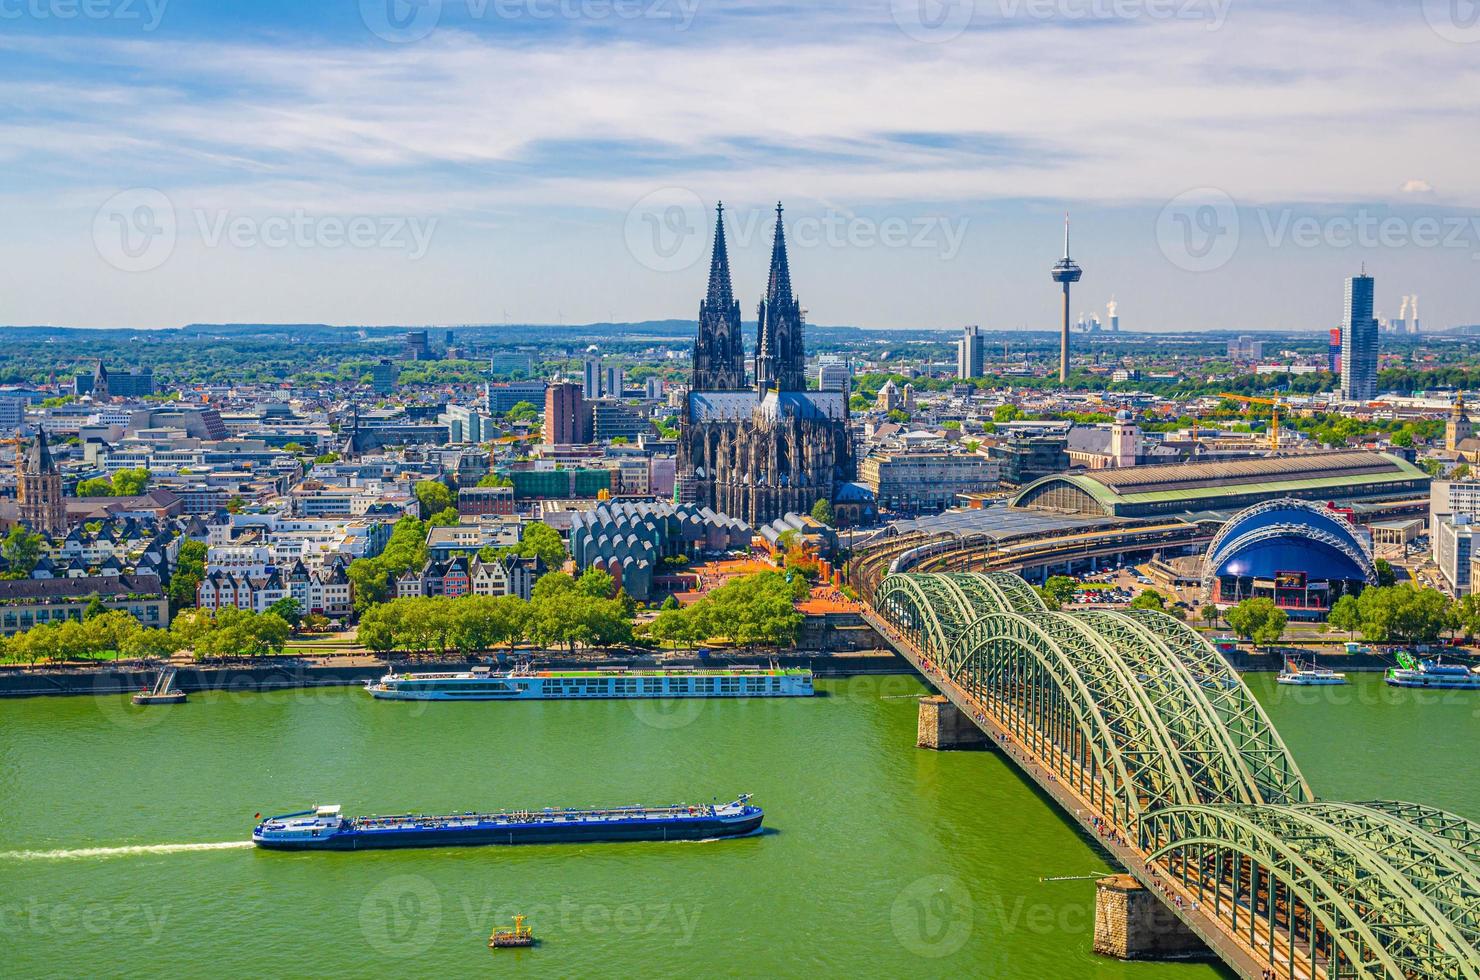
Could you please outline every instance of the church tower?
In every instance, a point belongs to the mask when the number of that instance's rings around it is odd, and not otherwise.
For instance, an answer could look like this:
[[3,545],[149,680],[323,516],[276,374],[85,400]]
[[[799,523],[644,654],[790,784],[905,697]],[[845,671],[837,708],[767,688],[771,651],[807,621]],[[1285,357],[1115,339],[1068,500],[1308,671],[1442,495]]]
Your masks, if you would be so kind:
[[1450,418],[1446,423],[1445,443],[1447,451],[1454,452],[1459,450],[1460,444],[1473,437],[1474,433],[1474,426],[1466,411],[1462,393],[1457,395]]
[[35,532],[43,532],[52,535],[64,534],[68,530],[60,474],[48,449],[44,430],[40,430],[35,441],[17,456],[17,497],[20,522]]
[[800,303],[792,293],[782,216],[782,205],[777,204],[777,220],[767,293],[758,310],[757,387],[762,393],[770,388],[791,392],[805,391],[805,347]]
[[746,379],[743,336],[740,306],[733,295],[723,220],[723,203],[717,206],[715,237],[707,294],[700,307],[698,333],[695,344],[691,388],[695,391],[735,390],[745,388]]

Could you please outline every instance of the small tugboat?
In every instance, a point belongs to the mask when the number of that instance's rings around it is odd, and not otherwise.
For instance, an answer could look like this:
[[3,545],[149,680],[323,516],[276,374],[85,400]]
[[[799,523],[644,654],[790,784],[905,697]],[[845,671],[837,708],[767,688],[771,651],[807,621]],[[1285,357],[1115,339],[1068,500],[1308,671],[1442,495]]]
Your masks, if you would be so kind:
[[514,928],[510,930],[502,930],[495,927],[488,941],[488,945],[490,949],[504,948],[533,947],[537,942],[530,927],[525,925],[526,916],[517,914],[514,918]]
[[161,670],[152,688],[138,692],[132,696],[132,703],[139,705],[176,704],[184,703],[187,699],[186,692],[174,686],[176,675],[175,667]]
[[1285,668],[1278,676],[1278,683],[1285,685],[1308,686],[1323,686],[1342,685],[1347,682],[1346,674],[1317,666],[1313,660],[1309,663],[1287,660]]
[[1438,660],[1417,660],[1405,651],[1399,651],[1396,656],[1399,666],[1387,670],[1385,679],[1387,684],[1397,687],[1441,689],[1480,689],[1480,676],[1461,664],[1448,664]]

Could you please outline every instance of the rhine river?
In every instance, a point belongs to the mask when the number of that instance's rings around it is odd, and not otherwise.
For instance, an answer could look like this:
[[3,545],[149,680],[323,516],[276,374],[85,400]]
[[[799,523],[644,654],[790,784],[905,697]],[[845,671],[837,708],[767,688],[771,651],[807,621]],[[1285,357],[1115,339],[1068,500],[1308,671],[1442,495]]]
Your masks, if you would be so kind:
[[[901,676],[820,682],[824,696],[808,700],[402,704],[375,702],[358,689],[193,696],[186,706],[136,710],[123,697],[0,700],[0,943],[8,976],[463,975],[500,966],[536,976],[668,975],[1210,978],[1225,974],[1212,965],[1116,963],[1091,955],[1093,882],[1039,880],[1105,872],[1106,860],[992,752],[935,753],[914,748],[918,682]],[[1480,818],[1480,786],[1469,758],[1480,732],[1480,693],[1394,693],[1369,674],[1341,689],[1281,689],[1266,675],[1251,680],[1319,794],[1345,798],[1408,797]],[[730,841],[306,854],[259,852],[243,845],[257,812],[277,813],[332,801],[355,813],[697,801],[751,792],[767,811],[766,834]],[[516,912],[529,914],[541,947],[490,952],[486,935]]]

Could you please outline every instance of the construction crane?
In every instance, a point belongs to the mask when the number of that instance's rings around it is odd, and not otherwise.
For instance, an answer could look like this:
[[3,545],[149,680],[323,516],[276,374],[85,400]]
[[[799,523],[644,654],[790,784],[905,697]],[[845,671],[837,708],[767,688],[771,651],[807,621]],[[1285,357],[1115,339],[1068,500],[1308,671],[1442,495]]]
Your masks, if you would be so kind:
[[1280,449],[1280,419],[1279,412],[1282,404],[1279,400],[1245,396],[1229,393],[1222,393],[1220,397],[1247,405],[1251,412],[1254,405],[1262,405],[1271,407],[1272,417],[1270,432],[1270,446],[1271,452],[1278,453]]

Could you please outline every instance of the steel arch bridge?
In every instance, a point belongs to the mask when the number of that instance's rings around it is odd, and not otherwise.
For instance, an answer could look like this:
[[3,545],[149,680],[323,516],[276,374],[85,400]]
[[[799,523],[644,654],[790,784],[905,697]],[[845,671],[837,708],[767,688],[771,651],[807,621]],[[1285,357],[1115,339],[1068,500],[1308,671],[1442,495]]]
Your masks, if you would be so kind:
[[1133,873],[1162,887],[1179,915],[1232,964],[1252,976],[1252,964],[1291,977],[1480,978],[1480,825],[1441,810],[1400,802],[1338,803],[1317,800],[1284,743],[1241,679],[1198,633],[1168,615],[1151,612],[1053,612],[1024,580],[1010,574],[894,574],[885,578],[871,597],[872,608],[899,647],[963,700],[982,727],[1004,732],[1034,778],[1067,789],[1093,813],[1095,827],[1111,827]]

